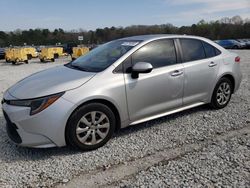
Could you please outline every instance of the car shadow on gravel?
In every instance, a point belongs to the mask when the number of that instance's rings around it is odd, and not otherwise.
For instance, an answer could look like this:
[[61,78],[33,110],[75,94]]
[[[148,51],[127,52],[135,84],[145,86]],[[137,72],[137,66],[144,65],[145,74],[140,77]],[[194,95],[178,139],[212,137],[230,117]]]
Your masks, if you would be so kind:
[[163,123],[167,121],[175,120],[175,119],[184,117],[189,115],[195,113],[199,112],[204,111],[204,112],[214,110],[208,105],[204,105],[196,107],[189,109],[183,111],[168,115],[155,119],[132,126],[127,127],[118,131],[114,136],[115,137],[119,137],[127,134],[136,133],[137,131],[141,131],[148,128],[153,127],[159,124]]
[[[3,116],[1,114],[0,119],[0,136],[1,134],[0,143],[0,161],[11,162],[16,161],[31,160],[33,161],[46,159],[54,156],[58,156],[73,155],[83,153],[87,153],[68,147],[68,146],[60,148],[27,148],[18,146],[11,141],[8,137],[5,128],[5,121]],[[113,138],[122,137],[128,134],[134,134],[139,131],[155,126],[158,124],[173,120],[177,118],[181,118],[181,117],[190,115],[199,111],[208,111],[211,109],[207,105],[203,105],[192,109],[186,110],[181,112],[166,116],[150,121],[125,128],[118,131],[114,134]]]

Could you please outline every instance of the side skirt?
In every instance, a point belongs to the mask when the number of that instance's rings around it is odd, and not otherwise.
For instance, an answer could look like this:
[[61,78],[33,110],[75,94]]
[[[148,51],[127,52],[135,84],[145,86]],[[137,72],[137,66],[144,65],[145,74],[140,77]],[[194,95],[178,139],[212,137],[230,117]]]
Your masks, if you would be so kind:
[[174,110],[168,111],[163,113],[148,117],[135,121],[129,124],[129,125],[133,125],[145,122],[151,120],[162,117],[168,115],[176,113],[182,111],[192,108],[202,105],[207,104],[203,102],[198,102],[200,103],[195,103],[191,105],[185,106]]

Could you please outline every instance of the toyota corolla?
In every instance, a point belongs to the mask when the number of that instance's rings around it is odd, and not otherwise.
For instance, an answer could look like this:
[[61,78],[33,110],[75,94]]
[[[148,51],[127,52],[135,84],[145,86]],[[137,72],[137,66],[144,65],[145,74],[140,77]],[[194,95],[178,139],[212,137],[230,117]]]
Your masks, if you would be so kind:
[[145,35],[119,39],[100,46],[89,53],[67,64],[36,73],[20,81],[6,91],[2,101],[3,112],[7,123],[7,132],[10,138],[19,145],[23,146],[40,148],[70,145],[83,150],[91,150],[103,146],[112,136],[115,130],[147,121],[201,105],[209,104],[216,109],[224,108],[229,102],[232,94],[238,90],[241,80],[240,59],[236,54],[228,51],[210,40],[200,37],[181,35]]

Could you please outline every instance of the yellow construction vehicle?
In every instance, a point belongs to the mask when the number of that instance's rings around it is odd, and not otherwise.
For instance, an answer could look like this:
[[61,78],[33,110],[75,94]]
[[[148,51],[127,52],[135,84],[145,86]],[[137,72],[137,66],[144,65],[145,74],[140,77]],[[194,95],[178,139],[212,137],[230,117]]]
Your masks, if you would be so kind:
[[7,62],[11,62],[12,58],[13,60],[14,53],[14,49],[12,48],[7,48],[5,51],[5,61]]
[[12,64],[16,64],[20,62],[26,62],[24,63],[28,64],[28,61],[30,56],[31,55],[27,54],[27,52],[25,48],[13,48],[13,55],[11,59]]
[[35,48],[31,47],[13,47],[15,48],[10,48],[6,49],[5,56],[6,63],[7,62],[13,62],[11,63],[15,64],[19,62],[23,62],[28,63],[28,60],[32,59],[33,57],[37,57],[37,53]]
[[87,54],[89,52],[89,48],[85,47],[77,46],[79,47],[73,47],[73,52],[71,56],[72,60],[74,60],[83,55]]
[[55,60],[56,59],[63,55],[63,48],[61,47],[46,47],[41,49],[41,54],[40,52],[39,58],[41,62],[46,62],[44,61],[51,60],[53,63]]

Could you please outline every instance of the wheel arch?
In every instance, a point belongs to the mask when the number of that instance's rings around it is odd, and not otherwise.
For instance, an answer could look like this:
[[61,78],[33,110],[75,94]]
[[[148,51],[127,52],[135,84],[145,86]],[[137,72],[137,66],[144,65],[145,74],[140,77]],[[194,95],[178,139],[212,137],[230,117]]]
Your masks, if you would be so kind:
[[219,80],[223,78],[227,78],[231,81],[233,86],[232,90],[233,92],[231,93],[234,93],[235,87],[235,79],[233,75],[229,73],[226,73],[222,75],[217,81],[218,83]]
[[121,119],[120,114],[116,106],[110,101],[106,99],[96,98],[98,99],[91,99],[84,102],[77,106],[70,114],[67,120],[65,130],[65,137],[66,135],[67,127],[69,120],[73,113],[81,107],[87,104],[94,103],[98,103],[103,104],[110,108],[114,114],[115,115],[116,123],[115,131],[118,131],[121,127]]
[[224,78],[228,78],[232,83],[233,87],[232,91],[233,89],[232,95],[234,93],[235,87],[235,79],[233,75],[230,73],[228,72],[223,74],[219,77],[218,78],[215,83],[209,98],[209,101],[213,100],[212,99],[213,94],[215,90],[215,88],[220,79]]

